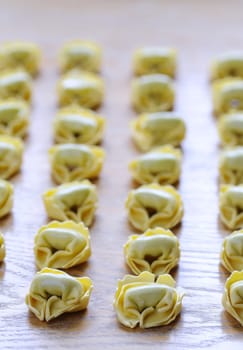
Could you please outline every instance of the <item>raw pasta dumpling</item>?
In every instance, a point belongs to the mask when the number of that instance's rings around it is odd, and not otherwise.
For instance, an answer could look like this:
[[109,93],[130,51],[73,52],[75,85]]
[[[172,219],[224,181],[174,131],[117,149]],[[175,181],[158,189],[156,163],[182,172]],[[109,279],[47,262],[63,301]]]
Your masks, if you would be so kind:
[[150,152],[145,154],[130,162],[129,167],[134,179],[139,183],[142,184],[156,183],[163,184],[173,184],[177,182],[179,178],[181,170],[181,150],[177,149],[170,145],[166,145],[155,149]]
[[73,105],[85,108],[96,109],[102,104],[104,95],[104,84],[101,78],[96,75],[92,73],[82,72],[78,72],[74,71],[66,74],[59,80],[57,88],[58,95],[59,101],[59,105],[62,107]]
[[220,217],[223,223],[230,229],[236,229],[243,228],[243,185],[234,186],[232,185],[221,185],[220,190],[219,205],[220,213]]
[[183,203],[180,195],[175,188],[169,185],[165,186],[161,186],[157,184],[152,184],[148,185],[144,185],[130,192],[126,201],[126,206],[130,223],[137,229],[141,231],[145,231],[149,228],[162,227],[167,228],[171,228],[177,225],[181,221],[184,212],[183,207]]
[[238,230],[240,231],[235,231],[224,239],[222,247],[221,256],[221,262],[224,267],[230,272],[234,272],[232,271],[236,270],[240,271],[243,270],[243,230]]
[[219,166],[219,170],[221,183],[238,185],[239,184],[243,184],[243,146],[239,146],[234,148],[223,151],[220,158]]
[[0,178],[3,179],[7,179],[9,178],[20,170],[21,164],[22,162],[23,144],[21,140],[17,138],[9,136],[0,136]]
[[105,119],[91,110],[79,108],[67,108],[62,109],[58,112],[54,121],[54,138],[57,143],[73,143],[94,145],[100,142],[103,136],[105,123]]
[[132,90],[131,94],[132,98],[132,104],[135,109],[138,113],[151,113],[163,111],[169,111],[173,109],[174,105],[175,94],[173,82],[170,77],[162,74],[151,74],[138,77],[133,79],[132,86]]
[[59,270],[48,268],[44,268],[36,274],[32,280],[28,294],[26,296],[26,303],[31,311],[32,311],[39,320],[48,322],[64,313],[80,311],[86,309],[88,305],[93,286],[90,278],[86,277],[75,278],[66,273]]
[[80,70],[93,72],[95,73],[100,71],[101,61],[101,50],[99,46],[93,42],[81,40],[74,40],[66,43],[63,47],[60,53],[59,59],[61,71],[65,73],[73,69],[78,69]]
[[4,238],[2,233],[0,231],[0,263],[4,260],[6,253]]
[[84,145],[76,144],[72,144],[68,143],[54,146],[50,148],[49,152],[51,164],[52,175],[54,180],[59,184],[74,181],[79,181],[85,179],[92,179],[98,177],[101,171],[103,165],[104,157],[104,152],[102,148],[95,146]]
[[230,114],[223,115],[219,118],[218,127],[219,133],[221,141],[225,146],[236,146],[238,145],[243,146],[243,113],[232,113]]
[[34,76],[38,73],[40,64],[40,56],[41,56],[39,47],[36,44],[28,42],[24,42],[18,41],[20,42],[8,42],[0,46],[0,70],[13,69],[19,69],[23,70],[27,72],[31,75]]
[[155,275],[159,275],[170,272],[178,264],[180,256],[180,250],[179,241],[175,235],[169,230],[158,227],[154,229],[148,229],[143,235],[131,235],[124,247],[124,252],[125,260],[133,273],[137,275],[144,271],[148,271],[154,273]]
[[133,61],[133,67],[135,75],[156,74],[154,73],[164,74],[169,76],[173,78],[175,76],[176,66],[176,49],[161,47],[157,47],[145,47],[137,49],[134,54]]
[[167,325],[174,321],[181,311],[182,305],[182,301],[184,294],[182,291],[175,288],[175,281],[170,275],[166,274],[161,275],[156,279],[155,275],[146,271],[137,276],[125,275],[123,279],[118,281],[118,284],[113,304],[119,321],[122,324],[127,327],[134,328],[139,325],[142,328],[149,328],[159,326]]
[[34,244],[34,249],[36,264],[38,268],[48,267],[66,269],[84,262],[87,261],[91,254],[89,229],[81,222],[79,224],[72,221],[67,221],[61,222],[53,221],[48,224],[40,228],[35,237]]
[[46,211],[48,215],[51,219],[60,220],[58,221],[72,220],[76,222],[82,221],[86,226],[90,226],[93,221],[94,215],[97,205],[97,194],[95,185],[91,184],[88,180],[85,180],[81,182],[73,182],[61,185],[57,187],[49,189],[44,193],[43,198],[44,203]]
[[0,100],[4,100],[12,98],[29,102],[31,101],[32,94],[31,79],[30,75],[24,71],[8,71],[0,74]]
[[211,68],[211,79],[214,80],[226,78],[231,77],[235,77],[242,78],[243,80],[243,52],[241,51],[235,51],[230,52],[227,52],[221,55],[213,61]]
[[7,181],[3,180],[0,179],[0,218],[4,217],[5,215],[9,214],[13,206],[13,196],[14,190],[12,184]]

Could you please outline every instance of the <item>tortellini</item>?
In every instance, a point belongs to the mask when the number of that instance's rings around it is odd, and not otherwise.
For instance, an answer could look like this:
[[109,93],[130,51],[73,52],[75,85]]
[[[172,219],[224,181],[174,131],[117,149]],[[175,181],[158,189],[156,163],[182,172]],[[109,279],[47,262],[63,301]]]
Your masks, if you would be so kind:
[[181,311],[182,305],[182,301],[184,294],[182,291],[175,288],[175,281],[170,275],[166,274],[160,275],[155,282],[155,275],[149,272],[145,271],[138,276],[126,275],[123,279],[118,281],[118,285],[113,303],[118,319],[124,326],[132,328],[139,326],[142,328],[147,328],[165,325],[167,325],[174,321]]
[[9,178],[20,170],[21,165],[22,161],[23,145],[22,141],[20,139],[9,136],[0,136],[0,178],[3,179],[7,179]]
[[134,79],[132,83],[132,90],[131,94],[132,98],[132,104],[136,111],[140,113],[151,113],[163,111],[169,111],[173,109],[174,105],[175,94],[173,82],[170,77],[162,74],[151,74],[149,75],[145,75]]
[[29,123],[29,110],[28,106],[24,101],[14,100],[8,100],[6,101],[0,101],[0,134],[23,138],[26,136],[27,130]]
[[4,260],[6,253],[4,238],[1,232],[0,233],[0,263]]
[[220,115],[238,111],[243,111],[243,79],[224,78],[226,79],[216,81],[213,85],[213,99],[214,111],[216,115]]
[[169,230],[158,227],[154,229],[149,229],[142,235],[131,235],[124,247],[124,254],[126,262],[131,269],[133,273],[137,275],[144,271],[148,271],[154,273],[155,275],[159,275],[170,272],[179,263],[180,251],[179,241],[175,235]]
[[157,47],[142,47],[144,48],[137,49],[134,54],[133,61],[134,73],[137,75],[154,74],[158,73],[167,75],[173,78],[175,76],[176,64],[176,50],[171,48]]
[[23,71],[11,71],[7,72],[4,72],[0,74],[0,99],[3,100],[13,98],[26,101],[26,102],[30,102],[32,97],[31,78],[28,73],[27,73]]
[[221,185],[220,190],[219,204],[220,212],[220,217],[223,223],[230,229],[236,229],[243,228],[243,185],[234,186],[232,185]]
[[243,184],[243,146],[239,146],[234,148],[223,151],[221,154],[219,165],[220,179],[222,183],[238,185],[239,184]]
[[242,78],[243,80],[243,52],[237,51],[239,52],[228,52],[221,55],[216,59],[214,61],[212,64],[211,71],[211,76],[212,80],[223,79],[223,78],[234,77]]
[[176,146],[180,145],[184,138],[186,130],[184,121],[178,116],[173,112],[159,112],[161,113],[142,114],[131,123],[132,135],[134,141],[138,148],[143,151],[148,151],[155,147],[163,145],[170,144]]
[[97,205],[97,194],[95,185],[91,184],[88,180],[85,180],[81,182],[73,182],[61,185],[57,187],[49,189],[44,193],[43,198],[44,203],[46,211],[48,215],[51,219],[62,221],[68,220],[72,220],[78,222],[82,221],[86,226],[90,226],[93,221],[94,215]]
[[39,48],[36,44],[28,42],[7,42],[0,47],[0,70],[13,69],[19,69],[23,70],[27,72],[33,76],[37,74],[39,70],[40,60],[40,52]]
[[96,109],[102,104],[104,95],[104,84],[101,78],[96,75],[92,73],[82,72],[78,72],[74,71],[66,74],[59,80],[57,88],[59,101],[59,105],[62,107],[73,105],[85,108],[92,109]]
[[9,214],[13,206],[13,192],[14,192],[12,184],[4,180],[1,180],[0,178],[0,218],[4,217],[5,215]]
[[235,231],[231,234],[225,238],[222,246],[221,257],[221,262],[224,267],[230,272],[234,272],[232,271],[236,270],[240,271],[243,270],[243,230],[238,230],[240,231]]
[[54,121],[54,135],[56,143],[70,143],[87,144],[94,145],[100,142],[103,136],[105,123],[105,119],[97,114],[90,110],[78,108],[67,108],[62,109],[58,112]]
[[226,311],[233,317],[243,326],[243,271],[234,271],[226,281],[223,294],[222,303]]
[[101,60],[101,50],[99,46],[93,42],[80,40],[74,40],[66,43],[63,47],[60,53],[60,59],[59,57],[61,72],[65,72],[69,71],[73,69],[79,69],[85,71],[96,72],[100,72]]
[[134,178],[138,183],[143,184],[155,183],[164,184],[173,184],[177,182],[179,178],[181,170],[181,150],[177,149],[170,145],[166,145],[159,148],[155,149],[150,152],[143,155],[134,160],[129,164],[129,168]]
[[35,237],[34,244],[34,248],[36,264],[38,268],[48,267],[66,269],[84,262],[87,261],[91,254],[89,229],[81,222],[79,224],[72,221],[68,221],[60,222],[54,221],[46,225],[41,227]]
[[86,277],[75,278],[59,270],[48,268],[44,268],[35,275],[31,283],[29,291],[26,297],[26,303],[31,311],[32,311],[39,320],[48,322],[64,313],[80,311],[86,309],[88,305],[93,286],[90,278]]
[[151,184],[149,185],[144,185],[130,192],[126,201],[126,206],[130,223],[137,229],[141,231],[145,231],[149,228],[162,227],[167,228],[171,228],[177,225],[181,221],[184,212],[182,200],[180,195],[175,188],[169,185],[165,186],[161,186],[157,184]]
[[218,124],[219,136],[220,134],[221,142],[226,146],[235,146],[239,145],[243,146],[243,113],[230,113],[232,114],[227,114],[220,117]]
[[104,152],[102,148],[94,146],[75,144],[68,143],[54,146],[50,148],[49,152],[51,164],[51,168],[53,179],[59,184],[73,181],[77,180],[77,181],[85,179],[92,179],[98,177],[103,165],[104,157]]

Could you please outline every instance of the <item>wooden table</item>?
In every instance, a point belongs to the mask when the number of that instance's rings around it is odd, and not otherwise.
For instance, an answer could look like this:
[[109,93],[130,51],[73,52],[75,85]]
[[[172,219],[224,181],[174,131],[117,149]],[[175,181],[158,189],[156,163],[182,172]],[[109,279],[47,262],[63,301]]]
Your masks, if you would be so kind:
[[[214,119],[211,114],[211,104],[208,80],[208,67],[212,56],[229,49],[242,48],[242,24],[243,2],[239,0],[203,1],[163,1],[155,0],[85,1],[71,0],[33,1],[2,0],[0,14],[0,36],[2,41],[9,39],[23,39],[35,41],[43,48],[42,71],[34,86],[34,101],[31,119],[30,134],[26,144],[22,173],[13,179],[15,187],[15,204],[12,214],[0,222],[6,241],[7,253],[6,262],[0,265],[0,349],[72,349],[82,347],[89,349],[151,349],[183,349],[214,348],[227,349],[230,343],[236,350],[243,338],[242,329],[237,322],[223,311],[221,301],[224,282],[228,275],[219,264],[219,256],[222,240],[228,233],[218,221],[218,173],[217,168],[219,145]],[[183,147],[184,154],[183,171],[179,188],[185,204],[185,214],[182,225],[176,231],[180,240],[182,252],[180,264],[174,275],[178,284],[186,290],[183,311],[178,320],[169,326],[144,331],[139,329],[129,330],[118,324],[112,306],[112,302],[117,282],[128,270],[124,264],[122,247],[132,230],[127,223],[124,202],[128,192],[133,187],[127,168],[128,162],[138,153],[130,140],[128,124],[135,116],[130,107],[131,57],[133,49],[140,45],[158,44],[178,47],[179,54],[179,72],[177,82],[177,98],[176,109],[186,120],[188,132]],[[73,275],[89,275],[94,280],[94,289],[88,310],[84,312],[65,315],[48,324],[40,321],[28,311],[24,299],[33,275],[36,271],[33,254],[33,238],[39,227],[47,222],[41,198],[42,192],[52,185],[47,153],[52,143],[52,120],[57,108],[55,86],[58,75],[56,56],[59,48],[67,39],[82,38],[92,39],[101,44],[104,50],[103,74],[106,85],[106,98],[102,112],[107,118],[107,129],[103,145],[107,153],[104,169],[98,182],[99,204],[95,223],[91,230],[93,254],[88,263],[68,271]]]

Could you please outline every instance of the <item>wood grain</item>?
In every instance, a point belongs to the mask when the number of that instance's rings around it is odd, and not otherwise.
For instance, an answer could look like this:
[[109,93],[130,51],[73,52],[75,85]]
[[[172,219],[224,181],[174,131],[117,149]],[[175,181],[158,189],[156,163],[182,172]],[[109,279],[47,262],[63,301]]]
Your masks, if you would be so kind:
[[[243,2],[239,0],[203,1],[187,1],[103,0],[78,1],[72,0],[33,1],[0,0],[0,41],[19,38],[37,42],[43,49],[42,73],[34,85],[34,100],[31,121],[30,134],[27,140],[22,173],[13,179],[15,186],[15,203],[12,215],[1,221],[0,225],[6,239],[7,255],[5,262],[0,265],[0,349],[73,349],[77,347],[115,349],[145,349],[149,348],[184,349],[215,348],[226,349],[230,346],[239,347],[242,340],[242,328],[222,310],[221,299],[224,282],[228,275],[219,265],[219,253],[223,239],[229,232],[218,222],[218,138],[211,110],[210,92],[208,80],[208,66],[212,57],[221,51],[242,47],[242,24]],[[179,72],[177,82],[177,98],[176,109],[186,120],[188,132],[183,147],[184,156],[183,171],[179,187],[185,206],[185,214],[182,225],[176,230],[181,244],[182,254],[179,267],[174,274],[178,284],[186,290],[183,311],[179,319],[169,326],[145,331],[139,329],[129,330],[118,324],[112,306],[112,302],[117,280],[129,271],[124,264],[122,247],[133,229],[128,225],[123,203],[132,184],[127,168],[128,162],[138,153],[130,140],[128,124],[135,116],[130,107],[131,53],[136,46],[158,44],[178,47],[179,54]],[[100,43],[104,50],[103,76],[106,84],[106,98],[102,112],[107,118],[107,129],[103,145],[107,153],[104,169],[98,182],[99,206],[95,223],[92,229],[92,241],[93,255],[88,263],[68,271],[75,275],[86,274],[92,278],[95,286],[87,312],[65,315],[48,324],[41,322],[28,312],[24,298],[31,280],[36,271],[33,255],[33,237],[39,227],[47,222],[41,198],[42,192],[52,185],[47,152],[52,143],[52,122],[56,107],[55,85],[58,76],[56,55],[60,46],[67,40],[73,38],[90,38]]]

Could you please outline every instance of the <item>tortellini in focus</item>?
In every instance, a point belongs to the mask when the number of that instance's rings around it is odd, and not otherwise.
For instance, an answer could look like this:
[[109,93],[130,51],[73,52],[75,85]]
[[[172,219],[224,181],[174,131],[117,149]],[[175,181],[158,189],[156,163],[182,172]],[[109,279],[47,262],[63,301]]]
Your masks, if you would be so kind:
[[7,72],[4,72],[0,74],[0,100],[4,100],[14,98],[14,99],[23,100],[27,102],[31,102],[32,93],[31,82],[31,78],[28,73],[27,73],[23,71],[11,71]]
[[223,151],[220,158],[219,167],[220,177],[221,183],[238,185],[239,184],[243,184],[243,147],[238,146],[234,148]]
[[105,119],[94,112],[90,110],[78,108],[67,108],[62,109],[58,112],[54,121],[54,135],[56,143],[73,143],[94,145],[100,142],[103,136],[105,123]]
[[62,107],[73,105],[85,108],[92,109],[96,109],[102,104],[104,95],[104,84],[101,78],[96,75],[92,73],[82,72],[70,72],[65,75],[59,80],[57,88],[58,95],[59,101],[59,105]]
[[53,221],[46,225],[41,227],[35,237],[34,244],[34,249],[37,268],[41,268],[45,267],[67,269],[71,267],[87,261],[91,254],[89,229],[81,222],[77,223],[70,221],[61,222]]
[[13,192],[14,192],[12,184],[4,180],[1,180],[0,178],[0,218],[4,217],[5,215],[9,214],[13,206]]
[[155,147],[168,144],[176,146],[180,145],[183,140],[185,136],[186,129],[184,121],[178,116],[173,112],[162,112],[158,113],[145,114],[141,115],[133,121],[132,121],[131,125],[132,135],[134,141],[138,148],[143,151],[148,151]]
[[223,79],[223,78],[234,77],[242,78],[243,80],[243,52],[237,51],[239,52],[228,52],[221,55],[216,59],[214,61],[212,64],[211,71],[211,76],[212,80]]
[[135,109],[138,113],[151,113],[163,111],[169,111],[173,109],[174,105],[175,94],[173,82],[170,77],[162,74],[149,74],[151,75],[146,75],[136,78],[132,82],[132,89],[131,93],[132,99],[132,104]]
[[7,42],[0,47],[0,70],[13,69],[19,69],[23,70],[27,72],[33,76],[37,74],[39,70],[40,60],[40,52],[39,48],[36,44],[28,42]]
[[226,281],[223,294],[222,303],[226,311],[233,317],[243,326],[243,271],[234,271]]
[[73,69],[78,69],[80,70],[93,72],[95,73],[100,71],[101,61],[101,50],[99,46],[93,42],[80,40],[74,40],[66,43],[63,47],[60,53],[60,59],[59,57],[61,71],[64,73]]
[[153,74],[158,73],[167,75],[173,78],[175,76],[176,64],[176,50],[171,48],[157,47],[142,47],[144,48],[137,49],[134,53],[133,61],[134,73],[137,75]]
[[126,275],[123,279],[118,281],[118,286],[115,295],[114,302],[114,306],[118,319],[124,326],[132,328],[139,326],[142,328],[149,328],[158,326],[167,325],[174,321],[181,311],[182,305],[182,301],[184,294],[182,291],[176,289],[174,280],[169,274],[160,275],[155,283],[155,275],[149,272],[145,271],[138,276]]
[[173,184],[177,182],[180,176],[181,168],[181,150],[177,149],[170,145],[166,145],[155,149],[150,152],[143,155],[134,160],[129,164],[129,168],[134,178],[138,183],[143,184],[155,183],[164,184]]
[[53,178],[58,184],[74,181],[79,181],[85,179],[92,179],[98,177],[101,171],[103,165],[104,157],[104,152],[102,148],[94,146],[75,144],[68,143],[54,146],[50,148],[49,152],[51,165],[51,170]]
[[236,229],[243,228],[243,185],[234,186],[232,185],[221,185],[220,190],[219,204],[220,212],[220,217],[223,223],[230,229]]
[[31,283],[29,291],[26,297],[26,303],[31,311],[32,311],[39,320],[48,322],[64,313],[80,311],[86,309],[88,305],[91,293],[93,287],[91,279],[87,277],[74,278],[66,273],[59,270],[48,268],[44,268],[35,275]]
[[222,115],[219,120],[218,124],[218,128],[221,141],[225,146],[243,146],[243,113],[232,113],[230,114]]
[[3,179],[7,179],[9,178],[20,170],[21,165],[22,161],[23,145],[22,141],[20,139],[9,136],[0,136],[0,178]]
[[221,257],[221,262],[224,267],[230,272],[234,272],[232,271],[236,270],[240,271],[243,270],[243,230],[238,230],[240,231],[235,231],[231,234],[225,238],[222,246]]
[[62,221],[68,220],[72,220],[78,222],[82,221],[86,226],[90,226],[93,221],[94,215],[97,205],[97,194],[95,185],[91,184],[88,180],[85,180],[81,182],[73,182],[61,185],[57,187],[49,189],[44,193],[43,198],[44,203],[46,211],[48,215],[51,219]]
[[126,262],[131,269],[133,273],[137,275],[144,271],[148,271],[154,273],[155,275],[159,275],[170,272],[178,264],[180,256],[180,250],[179,241],[175,235],[169,230],[158,227],[154,229],[148,229],[143,235],[131,235],[124,247],[124,254]]
[[129,192],[126,202],[126,206],[130,223],[137,229],[141,231],[145,231],[149,228],[162,227],[167,228],[171,228],[177,225],[181,221],[184,212],[182,199],[180,195],[173,186],[168,185],[166,186],[161,186],[157,184],[152,184],[148,185],[144,185],[136,189]]
[[4,260],[6,253],[4,238],[1,232],[0,233],[0,263]]

